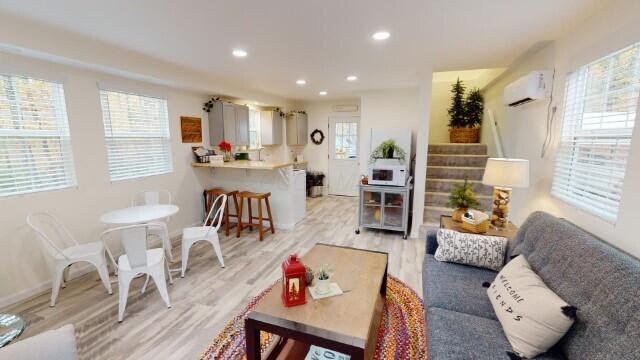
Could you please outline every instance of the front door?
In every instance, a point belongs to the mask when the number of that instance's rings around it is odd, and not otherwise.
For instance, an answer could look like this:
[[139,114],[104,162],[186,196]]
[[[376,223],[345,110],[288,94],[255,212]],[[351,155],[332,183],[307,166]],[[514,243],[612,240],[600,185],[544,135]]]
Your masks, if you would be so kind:
[[329,158],[328,191],[330,195],[358,196],[359,171],[358,160],[358,147],[359,117],[349,116],[343,116],[341,117],[330,117],[329,122]]

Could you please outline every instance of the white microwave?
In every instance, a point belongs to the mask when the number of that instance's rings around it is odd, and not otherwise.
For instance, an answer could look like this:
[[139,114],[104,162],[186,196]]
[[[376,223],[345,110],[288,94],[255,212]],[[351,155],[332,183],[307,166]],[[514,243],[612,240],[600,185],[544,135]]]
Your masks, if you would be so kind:
[[406,165],[402,164],[387,164],[375,163],[368,166],[368,184],[375,185],[404,186],[405,186],[409,173]]

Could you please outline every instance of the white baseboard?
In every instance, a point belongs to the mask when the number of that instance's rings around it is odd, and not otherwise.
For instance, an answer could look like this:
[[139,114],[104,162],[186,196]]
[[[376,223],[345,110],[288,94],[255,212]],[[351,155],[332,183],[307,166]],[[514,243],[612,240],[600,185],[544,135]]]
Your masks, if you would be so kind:
[[[17,292],[0,298],[0,308],[6,307],[33,297],[38,296],[51,291],[52,284],[52,280],[47,280],[29,288]],[[69,271],[69,281],[75,279],[88,273],[96,270],[93,265],[86,263],[80,263],[72,266]],[[169,233],[171,239],[175,240],[180,238],[182,234],[182,228]],[[155,238],[149,244],[153,246],[160,246],[159,239]],[[196,224],[189,225],[189,227],[202,225],[199,223],[194,223]],[[120,254],[113,254],[116,259]]]

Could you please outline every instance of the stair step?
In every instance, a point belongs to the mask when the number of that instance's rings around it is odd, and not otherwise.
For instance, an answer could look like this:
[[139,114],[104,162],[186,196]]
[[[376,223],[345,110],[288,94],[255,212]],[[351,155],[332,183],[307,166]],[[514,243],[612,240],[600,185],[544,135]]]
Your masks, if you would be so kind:
[[428,154],[466,154],[487,155],[487,144],[460,144],[438,143],[435,144],[429,144],[428,149]]
[[446,207],[432,206],[425,206],[424,208],[423,223],[439,223],[441,215],[451,215],[452,209]]
[[[425,198],[424,205],[428,206],[447,207],[448,200],[450,193],[448,192],[438,192],[426,191],[425,194]],[[476,195],[482,209],[486,211],[490,210],[492,206],[492,195]]]
[[[433,192],[442,192],[449,193],[453,190],[453,186],[458,184],[462,184],[465,180],[457,179],[449,179],[427,178],[426,183],[426,191]],[[470,181],[468,182],[472,184],[472,189],[476,194],[481,195],[492,195],[493,187],[482,184],[480,181]]]
[[489,157],[488,155],[462,154],[428,154],[427,164],[433,166],[461,166],[484,167]]
[[427,166],[427,178],[450,179],[456,179],[481,180],[483,176],[485,168],[483,167],[464,167],[442,166]]

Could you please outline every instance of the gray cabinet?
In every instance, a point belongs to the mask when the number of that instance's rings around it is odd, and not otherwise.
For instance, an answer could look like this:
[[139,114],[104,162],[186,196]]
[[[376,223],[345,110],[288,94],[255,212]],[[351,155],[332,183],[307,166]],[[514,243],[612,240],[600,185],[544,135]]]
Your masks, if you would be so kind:
[[287,142],[288,145],[306,145],[308,142],[308,119],[306,114],[298,113],[294,112],[287,115],[287,126],[286,130]]
[[283,120],[279,110],[271,110],[269,111],[262,111],[260,115],[260,127],[261,145],[278,145],[282,144],[283,140]]
[[360,185],[358,227],[355,233],[359,233],[360,228],[370,228],[390,230],[403,232],[403,238],[407,239],[410,198],[410,192],[412,188],[411,179],[410,177],[406,186],[402,187],[367,185]]
[[211,145],[215,146],[224,140],[234,145],[249,145],[249,109],[245,106],[220,101],[216,101],[211,109],[209,113],[209,129]]

